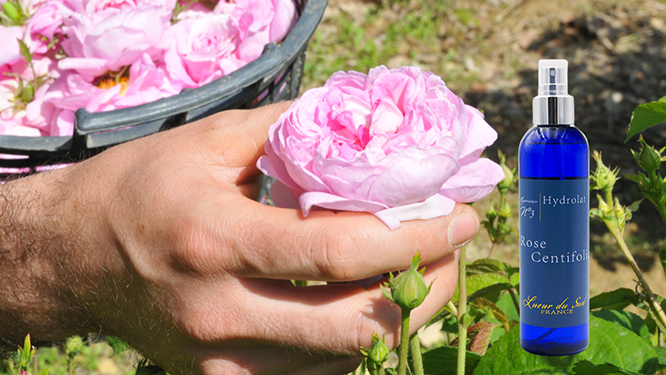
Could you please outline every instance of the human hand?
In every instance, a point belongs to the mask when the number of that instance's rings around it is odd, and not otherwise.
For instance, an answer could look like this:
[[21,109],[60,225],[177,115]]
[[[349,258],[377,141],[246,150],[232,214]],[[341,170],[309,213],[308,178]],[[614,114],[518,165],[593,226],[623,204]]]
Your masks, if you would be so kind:
[[[255,166],[267,137],[268,128],[287,107],[287,102],[254,110],[225,112],[182,127],[114,147],[78,165],[25,179],[41,189],[67,181],[66,197],[38,216],[58,219],[58,250],[46,266],[53,275],[45,292],[60,295],[52,300],[60,314],[70,309],[72,313],[60,323],[61,334],[100,332],[124,339],[170,373],[235,374],[339,374],[353,370],[359,364],[359,346],[369,346],[373,331],[385,336],[389,346],[397,346],[401,310],[383,298],[377,282],[367,290],[355,284],[343,283],[409,267],[412,256],[418,251],[426,268],[425,279],[435,285],[423,304],[413,311],[410,331],[415,331],[436,313],[455,292],[457,274],[456,247],[477,234],[479,222],[473,208],[459,204],[451,215],[425,221],[406,222],[399,230],[391,231],[373,215],[362,213],[314,211],[304,220],[299,210],[270,207],[255,202],[259,172]],[[289,279],[336,282],[325,286],[294,287]],[[54,339],[55,332],[42,333],[42,339]],[[13,183],[17,195],[22,191],[19,180]],[[51,190],[44,199],[56,194]]]

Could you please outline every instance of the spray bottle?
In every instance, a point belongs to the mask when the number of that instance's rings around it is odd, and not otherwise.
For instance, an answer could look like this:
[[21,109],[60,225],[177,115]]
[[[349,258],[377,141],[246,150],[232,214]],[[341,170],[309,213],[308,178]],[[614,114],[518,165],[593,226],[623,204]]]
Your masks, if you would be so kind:
[[589,334],[589,149],[585,135],[574,125],[574,98],[568,94],[567,75],[568,64],[566,60],[540,60],[538,66],[538,94],[533,101],[533,126],[522,138],[519,148],[519,232],[520,254],[520,311],[521,345],[526,351],[541,355],[571,355],[585,350],[588,346]]

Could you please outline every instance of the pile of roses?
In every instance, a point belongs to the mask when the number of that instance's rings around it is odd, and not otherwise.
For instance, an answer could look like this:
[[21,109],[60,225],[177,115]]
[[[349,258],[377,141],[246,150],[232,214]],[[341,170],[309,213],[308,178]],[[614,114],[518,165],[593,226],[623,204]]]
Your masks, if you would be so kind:
[[74,112],[81,107],[93,112],[106,111],[139,105],[177,94],[183,89],[199,87],[238,69],[260,56],[266,43],[282,41],[296,22],[297,12],[294,0],[231,0],[227,1],[179,0],[0,0],[0,135],[41,136],[73,135]]

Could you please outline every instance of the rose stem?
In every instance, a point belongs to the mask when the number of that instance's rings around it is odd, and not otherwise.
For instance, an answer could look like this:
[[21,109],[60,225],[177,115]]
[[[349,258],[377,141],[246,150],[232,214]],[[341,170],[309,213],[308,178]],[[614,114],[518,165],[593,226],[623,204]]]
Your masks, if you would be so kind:
[[625,257],[628,261],[632,269],[638,278],[641,285],[647,295],[649,304],[662,327],[666,327],[666,315],[658,302],[657,302],[655,297],[637,264],[617,226],[610,221],[604,220],[607,227],[619,245]]
[[422,358],[421,346],[418,333],[417,331],[410,339],[410,348],[414,369],[414,375],[424,375],[424,371]]
[[457,375],[465,375],[465,360],[466,352],[467,330],[464,323],[466,311],[467,298],[466,281],[466,247],[463,246],[460,251],[459,260],[459,280],[458,284],[459,292],[458,314],[457,318],[458,324],[458,347],[457,370]]
[[407,361],[409,342],[409,331],[410,313],[410,309],[402,309],[400,339],[399,354],[398,375],[406,375]]

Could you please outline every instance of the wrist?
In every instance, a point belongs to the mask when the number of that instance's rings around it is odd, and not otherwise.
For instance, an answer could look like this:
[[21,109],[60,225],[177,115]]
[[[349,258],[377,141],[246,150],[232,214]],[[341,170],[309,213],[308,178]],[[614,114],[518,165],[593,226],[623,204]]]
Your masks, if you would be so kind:
[[90,243],[91,233],[87,233],[92,223],[85,216],[85,204],[81,202],[71,179],[75,168],[71,167],[15,180],[0,185],[0,297],[0,344],[17,347],[29,332],[35,343],[54,341],[76,334],[83,334],[91,330],[90,320],[87,311],[89,291],[90,271],[96,261],[94,244]]

